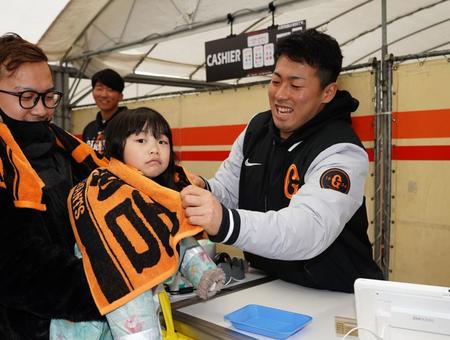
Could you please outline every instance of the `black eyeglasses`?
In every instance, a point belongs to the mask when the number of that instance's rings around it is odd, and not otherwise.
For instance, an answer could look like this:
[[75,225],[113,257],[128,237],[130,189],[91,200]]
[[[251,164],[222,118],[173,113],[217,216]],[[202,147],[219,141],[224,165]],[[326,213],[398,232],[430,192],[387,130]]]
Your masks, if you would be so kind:
[[36,106],[40,98],[41,98],[43,105],[47,108],[51,109],[56,107],[60,102],[62,98],[63,94],[62,92],[51,90],[41,93],[32,90],[28,90],[19,92],[13,92],[2,90],[0,90],[0,93],[4,93],[18,97],[20,106],[24,109],[30,109]]

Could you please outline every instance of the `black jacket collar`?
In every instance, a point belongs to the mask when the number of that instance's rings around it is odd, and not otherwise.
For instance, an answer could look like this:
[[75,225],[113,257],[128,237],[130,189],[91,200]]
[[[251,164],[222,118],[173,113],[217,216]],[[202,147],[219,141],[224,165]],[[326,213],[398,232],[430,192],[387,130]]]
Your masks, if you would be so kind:
[[112,115],[108,120],[104,121],[102,117],[101,112],[97,112],[96,118],[96,122],[99,129],[101,131],[105,129],[109,121],[115,117],[118,113],[127,109],[128,108],[124,106],[120,106],[116,111],[116,112],[112,114]]

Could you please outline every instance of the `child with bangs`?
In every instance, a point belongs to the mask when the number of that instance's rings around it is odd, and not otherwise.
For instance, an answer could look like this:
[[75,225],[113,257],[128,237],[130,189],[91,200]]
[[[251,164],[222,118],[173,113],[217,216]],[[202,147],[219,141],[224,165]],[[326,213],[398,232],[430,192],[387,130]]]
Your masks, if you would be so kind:
[[[173,230],[178,222],[173,212],[168,213],[164,202],[169,203],[162,193],[172,195],[190,184],[188,176],[182,167],[176,164],[171,131],[169,124],[159,112],[149,108],[142,107],[123,111],[110,121],[105,131],[105,156],[111,160],[108,168],[100,168],[93,172],[85,185],[86,197],[90,197],[89,189],[97,187],[99,192],[105,188],[115,188],[110,190],[118,192],[119,184],[131,189],[128,199],[133,200],[136,192],[148,198],[145,205],[140,205],[141,210],[155,209],[154,216],[166,214],[173,223],[166,223],[167,230],[149,223],[164,245],[169,244],[169,237],[177,237]],[[101,339],[161,339],[162,335],[160,326],[156,288],[164,282],[159,282],[155,286],[144,291],[124,304],[106,313],[107,324],[103,322],[88,322],[70,323],[64,320],[52,320],[51,331],[51,339],[78,339],[87,337]],[[225,275],[222,269],[218,268],[193,236],[202,230],[198,227],[189,225],[187,221],[180,221],[180,227],[178,232],[182,232],[182,223],[186,224],[184,234],[174,244],[179,257],[178,271],[193,285],[199,298],[206,299],[216,294],[224,285]],[[75,217],[71,220],[83,261],[85,265],[95,267],[95,258],[89,256],[89,241],[82,238],[81,228],[85,228]],[[166,250],[169,254],[172,249],[161,247],[160,252],[156,251],[151,254],[156,258]],[[146,264],[150,263],[156,268],[160,263],[146,258]],[[141,183],[146,192],[143,193],[140,186],[134,186],[134,181]],[[72,198],[79,193],[76,186],[71,192]],[[87,275],[95,301],[95,291]],[[166,282],[170,281],[170,277],[165,270]],[[155,202],[159,204],[158,208],[147,202]],[[90,202],[94,213],[97,205]],[[148,244],[149,249],[156,244]],[[69,196],[69,214],[71,208]],[[171,229],[169,236],[167,231]],[[111,286],[115,283],[110,281]]]

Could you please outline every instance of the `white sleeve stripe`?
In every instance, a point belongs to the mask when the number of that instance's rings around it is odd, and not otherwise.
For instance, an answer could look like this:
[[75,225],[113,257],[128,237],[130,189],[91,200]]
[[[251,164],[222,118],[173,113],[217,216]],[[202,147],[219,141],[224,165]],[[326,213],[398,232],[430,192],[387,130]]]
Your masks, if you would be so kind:
[[229,226],[228,231],[226,237],[220,242],[223,243],[224,243],[228,241],[232,234],[234,229],[234,221],[232,213],[230,209],[227,209],[227,211],[229,215]]

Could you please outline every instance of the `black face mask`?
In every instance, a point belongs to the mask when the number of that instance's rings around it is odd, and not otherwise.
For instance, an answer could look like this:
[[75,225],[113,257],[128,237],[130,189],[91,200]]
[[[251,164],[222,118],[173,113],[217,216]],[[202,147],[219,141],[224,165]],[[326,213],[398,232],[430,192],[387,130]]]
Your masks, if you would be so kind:
[[55,137],[51,132],[49,126],[49,121],[39,121],[35,122],[15,120],[7,115],[0,109],[0,116],[11,132],[15,140],[28,158],[32,158],[39,157],[47,153],[53,146],[55,141]]

